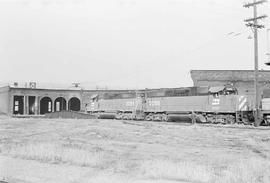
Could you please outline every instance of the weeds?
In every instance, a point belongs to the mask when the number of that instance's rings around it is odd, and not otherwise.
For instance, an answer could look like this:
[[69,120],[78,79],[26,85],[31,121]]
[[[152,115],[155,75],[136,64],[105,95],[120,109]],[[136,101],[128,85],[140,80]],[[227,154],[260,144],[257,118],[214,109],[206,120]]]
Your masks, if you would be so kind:
[[174,162],[170,160],[154,160],[150,161],[147,161],[143,163],[142,167],[142,171],[145,178],[159,180],[172,180],[177,181],[204,182],[208,182],[211,180],[213,172],[212,168],[206,166],[193,164],[194,163],[184,162]]
[[230,165],[225,171],[223,176],[219,178],[218,182],[223,183],[269,183],[270,181],[270,162],[266,160],[262,159],[252,159],[248,160],[241,160],[237,163]]
[[17,157],[25,159],[36,160],[43,162],[52,163],[64,163],[81,166],[97,166],[105,159],[104,154],[103,152],[92,152],[81,149],[76,149],[54,144],[27,144],[23,145],[18,145],[9,149],[6,153],[14,157]]
[[[43,125],[36,129],[37,124],[30,120],[20,121],[14,120],[8,123],[2,121],[2,140],[0,144],[0,155],[9,156],[26,160],[35,160],[41,162],[53,164],[64,164],[64,166],[51,166],[57,169],[69,169],[72,165],[75,170],[81,171],[79,167],[86,167],[78,181],[76,176],[76,182],[89,183],[105,183],[114,182],[119,183],[126,182],[130,183],[177,182],[216,183],[270,183],[269,131],[265,130],[235,129],[224,127],[218,129],[215,127],[203,128],[198,125],[192,126],[183,126],[171,124],[151,123],[151,128],[143,128],[137,125],[126,125],[120,122],[115,121],[112,123],[93,121],[81,122],[44,120],[37,125]],[[35,178],[36,167],[39,167],[40,163],[29,164],[26,171],[33,171],[32,176]],[[12,176],[17,177],[13,171],[13,165],[8,169],[12,172]],[[53,178],[57,179],[57,171],[51,173]],[[10,158],[10,161],[17,161],[17,159]],[[43,178],[39,173],[36,178]],[[20,163],[26,163],[29,161],[20,161]],[[61,182],[57,180],[53,182]]]
[[189,182],[214,183],[270,183],[270,162],[266,162],[262,160],[258,160],[240,161],[232,164],[224,169],[214,169],[212,165],[199,165],[194,163],[188,162],[174,162],[171,160],[157,160],[147,161],[143,163],[142,168],[142,173],[146,179],[163,180],[167,180]]

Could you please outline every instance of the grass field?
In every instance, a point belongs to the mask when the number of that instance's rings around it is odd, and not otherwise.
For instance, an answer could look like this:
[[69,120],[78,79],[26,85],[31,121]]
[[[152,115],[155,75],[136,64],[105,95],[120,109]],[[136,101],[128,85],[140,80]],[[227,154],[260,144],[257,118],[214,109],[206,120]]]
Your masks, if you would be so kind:
[[151,183],[155,182],[162,183],[188,182],[201,183],[215,182],[228,183],[241,183],[270,182],[270,129],[261,127],[257,129],[245,126],[207,126],[173,123],[134,121],[100,120],[34,119],[4,119],[0,120],[0,178],[9,180],[9,182],[34,183],[107,183],[111,182],[120,183]]

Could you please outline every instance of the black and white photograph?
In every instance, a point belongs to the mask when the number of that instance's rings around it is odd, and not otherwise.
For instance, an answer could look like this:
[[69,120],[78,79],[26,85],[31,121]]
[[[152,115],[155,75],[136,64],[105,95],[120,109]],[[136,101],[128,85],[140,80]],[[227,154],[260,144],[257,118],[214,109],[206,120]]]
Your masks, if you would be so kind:
[[266,0],[0,0],[0,183],[270,183],[270,2]]

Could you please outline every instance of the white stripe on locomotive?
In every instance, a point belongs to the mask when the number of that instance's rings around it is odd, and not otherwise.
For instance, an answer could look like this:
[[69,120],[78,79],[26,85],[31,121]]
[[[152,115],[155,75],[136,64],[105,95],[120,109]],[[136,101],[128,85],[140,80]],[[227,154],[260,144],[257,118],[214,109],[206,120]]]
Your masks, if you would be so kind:
[[240,96],[238,100],[238,109],[239,111],[243,111],[247,110],[247,98],[244,96]]

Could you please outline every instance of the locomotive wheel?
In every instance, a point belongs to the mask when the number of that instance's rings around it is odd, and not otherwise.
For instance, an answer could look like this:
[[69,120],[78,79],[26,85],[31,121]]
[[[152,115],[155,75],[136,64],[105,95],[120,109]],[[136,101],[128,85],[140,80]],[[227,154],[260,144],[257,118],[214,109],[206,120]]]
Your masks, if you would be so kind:
[[157,114],[153,116],[153,121],[162,121],[162,116],[159,114]]
[[242,118],[242,123],[245,125],[251,125],[253,123],[247,118]]
[[151,115],[147,115],[145,119],[147,120],[145,121],[152,121],[153,120],[153,116]]
[[118,114],[117,114],[115,119],[119,120],[123,118],[122,114],[120,113]]
[[128,120],[128,116],[127,115],[123,115],[122,118],[124,120]]
[[261,126],[270,126],[270,123],[268,119],[264,119],[261,123]]
[[163,114],[162,117],[162,121],[163,121],[167,122],[168,120],[168,116],[165,114]]
[[228,116],[226,120],[227,122],[227,124],[232,124],[236,123],[236,120],[234,116],[230,115],[231,116]]

